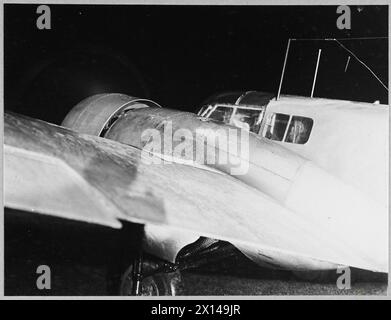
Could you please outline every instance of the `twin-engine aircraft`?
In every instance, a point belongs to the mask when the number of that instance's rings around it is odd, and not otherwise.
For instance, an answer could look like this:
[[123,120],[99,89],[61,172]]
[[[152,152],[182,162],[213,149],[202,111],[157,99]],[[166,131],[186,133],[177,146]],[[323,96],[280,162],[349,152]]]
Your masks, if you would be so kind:
[[4,114],[4,177],[5,207],[115,228],[128,224],[136,227],[128,232],[140,232],[139,245],[144,254],[135,250],[133,263],[125,273],[120,286],[120,294],[178,294],[172,274],[201,262],[212,263],[209,257],[227,254],[230,245],[262,267],[303,271],[335,270],[347,266],[378,272],[388,272],[388,159],[389,113],[387,105],[283,95],[277,98],[259,91],[228,93],[214,96],[203,104],[198,114],[166,109],[152,101],[115,93],[95,95],[82,101],[71,110],[60,126],[10,113]]

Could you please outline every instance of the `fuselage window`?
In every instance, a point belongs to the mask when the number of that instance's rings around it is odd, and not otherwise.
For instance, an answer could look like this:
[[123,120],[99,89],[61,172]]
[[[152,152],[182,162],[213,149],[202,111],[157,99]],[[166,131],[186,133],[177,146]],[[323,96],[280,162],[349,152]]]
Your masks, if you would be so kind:
[[304,144],[308,141],[313,125],[313,121],[311,118],[296,116],[292,116],[285,114],[277,113],[269,114],[263,131],[263,136],[271,140],[280,141],[297,144]]
[[285,142],[293,143],[298,144],[304,144],[308,141],[312,128],[313,124],[313,120],[309,118],[296,116],[293,116],[290,122],[289,128],[286,137]]

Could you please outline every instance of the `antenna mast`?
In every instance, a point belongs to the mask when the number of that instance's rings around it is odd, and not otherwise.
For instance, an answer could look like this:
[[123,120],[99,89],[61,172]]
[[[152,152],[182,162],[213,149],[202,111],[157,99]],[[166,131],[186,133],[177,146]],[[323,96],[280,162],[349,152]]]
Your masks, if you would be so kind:
[[317,61],[315,71],[312,87],[311,94],[311,98],[313,98],[313,95],[315,87],[318,71],[319,63],[322,49],[319,49],[318,52]]
[[291,39],[289,37],[286,50],[284,62],[281,76],[280,81],[279,87],[276,100],[278,100],[280,96],[281,89],[284,75],[285,71],[286,64],[287,62],[288,54],[290,46]]

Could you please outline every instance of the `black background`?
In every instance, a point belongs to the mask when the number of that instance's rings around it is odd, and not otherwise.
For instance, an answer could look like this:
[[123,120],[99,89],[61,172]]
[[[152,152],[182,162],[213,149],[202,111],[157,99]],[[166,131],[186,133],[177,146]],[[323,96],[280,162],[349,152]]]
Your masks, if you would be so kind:
[[[288,38],[317,37],[369,37],[388,36],[388,6],[351,6],[352,19],[351,30],[340,30],[336,28],[337,6],[161,6],[51,5],[51,30],[37,30],[36,23],[38,5],[25,5],[7,4],[4,11],[5,109],[59,124],[68,111],[83,98],[99,92],[118,92],[153,99],[165,107],[194,111],[203,100],[216,92],[232,90],[260,90],[276,93],[278,85]],[[346,73],[344,69],[349,54],[333,42],[311,42],[292,43],[283,92],[309,96],[318,47],[323,49],[315,96],[373,102],[377,100],[388,104],[388,93],[366,69],[352,59]],[[343,41],[344,45],[353,51],[373,69],[383,82],[388,83],[388,40]]]

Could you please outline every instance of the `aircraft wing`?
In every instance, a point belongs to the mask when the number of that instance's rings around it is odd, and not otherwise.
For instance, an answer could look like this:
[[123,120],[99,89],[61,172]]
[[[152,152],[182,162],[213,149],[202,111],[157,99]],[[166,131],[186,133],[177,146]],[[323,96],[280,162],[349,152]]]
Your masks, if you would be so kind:
[[330,237],[322,227],[304,219],[261,192],[228,175],[213,170],[162,160],[160,164],[146,164],[139,149],[106,139],[77,133],[59,126],[13,114],[4,114],[4,186],[5,206],[12,208],[104,225],[117,228],[121,226],[120,220],[186,231],[192,234],[230,241],[246,248],[257,248],[297,257],[304,257],[316,260],[366,269],[386,272],[386,266],[373,259],[368,252],[362,252],[359,248],[344,246],[340,239]]

